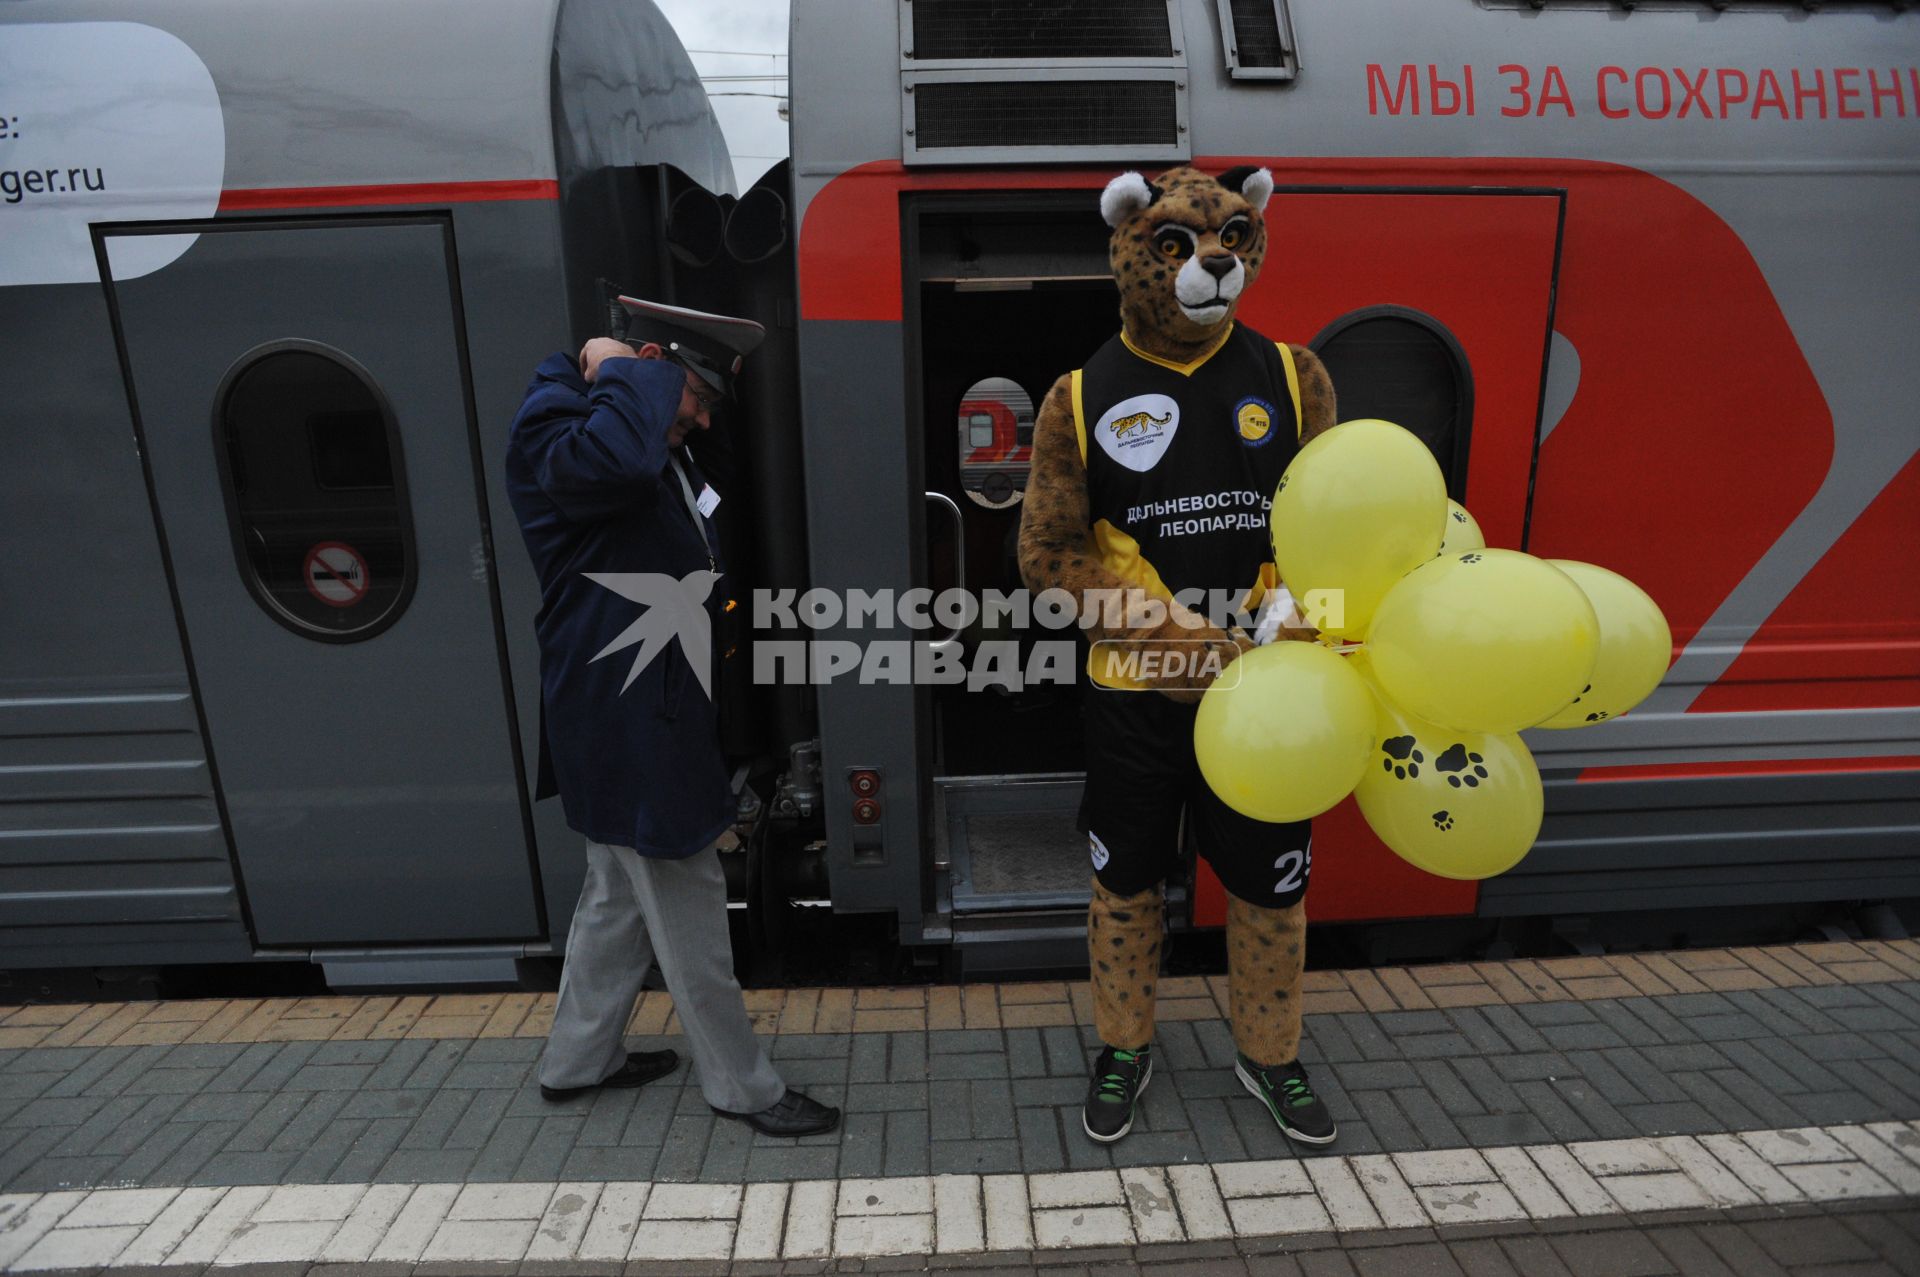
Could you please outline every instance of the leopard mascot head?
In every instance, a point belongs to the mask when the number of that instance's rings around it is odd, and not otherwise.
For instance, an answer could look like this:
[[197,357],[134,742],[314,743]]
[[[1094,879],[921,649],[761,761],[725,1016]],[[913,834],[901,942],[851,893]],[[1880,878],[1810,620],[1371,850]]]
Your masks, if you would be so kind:
[[1190,167],[1178,167],[1149,180],[1134,171],[1112,179],[1101,196],[1101,211],[1110,228],[1110,265],[1121,295],[1121,317],[1127,337],[1139,348],[1162,357],[1185,360],[1214,344],[1233,318],[1238,300],[1259,274],[1268,240],[1263,212],[1275,183],[1266,168],[1236,168],[1215,178]]

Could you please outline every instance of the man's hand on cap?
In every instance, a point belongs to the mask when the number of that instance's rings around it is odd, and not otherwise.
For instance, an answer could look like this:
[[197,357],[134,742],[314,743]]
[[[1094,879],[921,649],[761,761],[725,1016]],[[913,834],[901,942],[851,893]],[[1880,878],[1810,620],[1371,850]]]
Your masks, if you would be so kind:
[[639,358],[638,352],[627,344],[610,338],[596,337],[587,342],[580,353],[579,362],[583,378],[589,383],[594,382],[600,363],[609,358]]

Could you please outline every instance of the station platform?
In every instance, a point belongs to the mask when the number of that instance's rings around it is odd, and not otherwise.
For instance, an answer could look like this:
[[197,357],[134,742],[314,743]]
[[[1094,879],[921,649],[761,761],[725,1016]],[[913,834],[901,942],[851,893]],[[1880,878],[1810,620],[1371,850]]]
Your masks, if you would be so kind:
[[[1623,1277],[1662,1274],[1920,1274],[1920,942],[1901,940],[1309,973],[1303,1055],[1342,1132],[1324,1153],[1292,1147],[1234,1077],[1224,978],[1163,979],[1154,1074],[1133,1133],[1113,1147],[1091,1143],[1078,1126],[1093,1038],[1088,990],[1072,983],[751,991],[748,1004],[789,1084],[846,1110],[840,1131],[807,1140],[771,1140],[709,1113],[685,1065],[658,1083],[554,1105],[540,1098],[533,1076],[553,996],[517,993],[0,1007],[0,1270],[21,1272],[410,1274],[774,1273],[840,1271],[1102,1272]],[[646,993],[629,1024],[635,1048],[677,1044],[671,997]]]

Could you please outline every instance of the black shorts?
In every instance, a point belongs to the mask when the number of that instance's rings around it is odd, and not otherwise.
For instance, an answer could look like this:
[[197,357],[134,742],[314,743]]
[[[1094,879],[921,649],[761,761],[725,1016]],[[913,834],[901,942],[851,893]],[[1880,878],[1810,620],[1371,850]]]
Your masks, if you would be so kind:
[[1199,850],[1231,895],[1270,909],[1292,905],[1305,894],[1311,867],[1311,820],[1278,824],[1256,820],[1232,809],[1216,796],[1200,774],[1192,741],[1197,706],[1178,703],[1156,692],[1125,692],[1087,685],[1083,692],[1088,777],[1077,825],[1087,834],[1096,877],[1107,891],[1128,897],[1162,882],[1182,866],[1178,826],[1184,808]]

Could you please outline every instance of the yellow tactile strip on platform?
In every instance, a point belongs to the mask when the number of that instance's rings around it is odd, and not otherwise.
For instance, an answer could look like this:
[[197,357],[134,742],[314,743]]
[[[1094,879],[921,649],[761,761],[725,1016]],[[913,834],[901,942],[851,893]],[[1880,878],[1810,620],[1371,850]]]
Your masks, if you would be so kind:
[[[1385,1011],[1920,980],[1920,940],[1868,941],[1309,972],[1306,977],[1306,1013]],[[545,1037],[553,1013],[553,993],[494,993],[0,1006],[0,1049],[412,1038]],[[1045,981],[961,986],[748,990],[745,1000],[759,1030],[779,1033],[829,1033],[1033,1027],[1091,1023],[1091,999],[1085,982]],[[1168,1020],[1216,1019],[1227,1015],[1226,977],[1169,977],[1160,982],[1158,1016]],[[641,1035],[679,1032],[670,995],[648,991],[637,1004],[628,1031]]]

